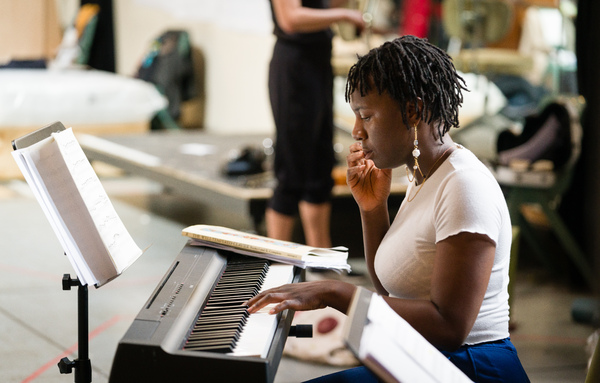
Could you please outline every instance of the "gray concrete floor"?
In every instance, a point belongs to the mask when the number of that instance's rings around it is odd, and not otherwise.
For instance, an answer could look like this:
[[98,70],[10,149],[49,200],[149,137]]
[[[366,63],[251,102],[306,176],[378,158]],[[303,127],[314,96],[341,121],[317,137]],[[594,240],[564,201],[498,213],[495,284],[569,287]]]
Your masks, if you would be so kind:
[[[62,291],[61,278],[64,273],[74,273],[39,206],[30,194],[28,186],[22,180],[0,181],[0,382],[73,382],[74,375],[60,375],[56,364],[64,355],[72,359],[77,358],[76,303],[76,290]],[[95,383],[107,382],[117,344],[138,312],[186,241],[180,234],[184,227],[197,223],[221,224],[242,229],[249,229],[238,217],[225,211],[210,212],[191,201],[163,193],[160,187],[145,180],[128,177],[103,178],[105,187],[124,223],[140,247],[150,246],[144,255],[121,276],[100,289],[90,289],[89,299],[90,321],[89,325],[90,355]],[[515,289],[512,338],[532,382],[583,382],[586,374],[586,338],[595,330],[591,326],[574,322],[571,317],[571,306],[574,300],[590,295],[560,282],[537,278],[535,271],[519,271]],[[284,357],[277,372],[276,383],[298,382],[340,369],[336,367],[300,361]],[[360,270],[362,265],[359,259],[353,259],[354,268]]]

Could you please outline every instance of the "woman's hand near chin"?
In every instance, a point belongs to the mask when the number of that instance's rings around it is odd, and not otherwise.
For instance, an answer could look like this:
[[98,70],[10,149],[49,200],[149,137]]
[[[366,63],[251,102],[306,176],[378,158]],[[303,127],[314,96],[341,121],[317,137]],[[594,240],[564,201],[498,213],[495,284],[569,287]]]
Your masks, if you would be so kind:
[[347,157],[347,183],[355,199],[361,210],[366,211],[370,211],[387,203],[391,188],[391,181],[392,173],[391,169],[380,169],[376,167],[372,160],[366,159],[364,151],[360,141],[350,145],[350,153]]

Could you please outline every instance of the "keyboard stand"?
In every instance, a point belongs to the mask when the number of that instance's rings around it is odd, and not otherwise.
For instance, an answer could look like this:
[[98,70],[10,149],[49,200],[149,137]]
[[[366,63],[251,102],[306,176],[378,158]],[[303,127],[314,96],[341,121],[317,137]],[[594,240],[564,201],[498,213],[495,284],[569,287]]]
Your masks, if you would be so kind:
[[89,342],[88,325],[89,321],[88,302],[88,290],[87,285],[82,285],[77,278],[71,278],[70,274],[64,274],[62,280],[62,290],[71,290],[71,287],[78,286],[78,358],[72,361],[65,357],[58,362],[58,366],[61,374],[69,374],[75,369],[74,383],[90,383],[92,380],[92,375],[91,362],[89,358]]

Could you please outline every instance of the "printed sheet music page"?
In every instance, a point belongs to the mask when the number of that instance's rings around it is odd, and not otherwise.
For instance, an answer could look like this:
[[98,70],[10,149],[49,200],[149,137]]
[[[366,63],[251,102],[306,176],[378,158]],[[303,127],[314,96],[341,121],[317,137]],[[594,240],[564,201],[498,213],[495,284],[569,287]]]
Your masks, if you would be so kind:
[[28,147],[14,151],[13,155],[48,219],[82,284],[94,284],[98,287],[119,275],[141,255],[142,251],[135,243],[117,214],[100,181],[76,139],[71,129],[67,129]]

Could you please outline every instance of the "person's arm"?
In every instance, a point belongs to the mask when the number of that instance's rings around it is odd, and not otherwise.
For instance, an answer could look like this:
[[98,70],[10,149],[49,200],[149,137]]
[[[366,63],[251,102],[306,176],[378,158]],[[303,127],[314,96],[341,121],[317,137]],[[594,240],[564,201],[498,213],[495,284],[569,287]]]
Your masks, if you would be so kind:
[[388,295],[375,273],[374,266],[375,255],[383,238],[389,229],[390,225],[390,220],[387,201],[391,190],[391,179],[392,171],[388,169],[378,169],[371,160],[364,160],[364,154],[361,143],[357,142],[349,146],[350,153],[347,157],[347,183],[360,210],[364,247],[364,254],[368,271],[377,292],[382,295]]
[[437,243],[432,278],[431,296],[430,300],[384,298],[390,306],[431,343],[438,348],[446,350],[453,350],[461,346],[472,328],[480,309],[488,285],[495,256],[495,243],[485,235],[481,234],[462,232]]
[[[383,297],[389,305],[393,309],[432,344],[439,349],[452,351],[461,346],[471,330],[479,312],[489,280],[495,254],[495,243],[485,235],[464,232],[440,241],[437,245],[432,278],[431,299],[405,299],[389,297]],[[354,285],[340,281],[330,280],[317,281],[286,285],[262,292],[248,301],[250,314],[269,304],[276,303],[269,313],[275,314],[288,308],[298,311],[319,309],[330,306],[346,314],[353,294],[356,289]]]
[[373,211],[360,211],[363,236],[364,255],[368,272],[372,282],[378,294],[387,296],[388,292],[384,288],[376,274],[374,264],[376,252],[390,226],[388,207],[387,203]]
[[313,8],[303,7],[300,0],[272,0],[274,13],[280,28],[287,33],[310,32],[320,31],[329,27],[334,23],[342,21],[350,22],[357,26],[360,30],[364,29],[365,24],[360,11],[342,8],[317,9]]
[[[370,275],[378,293],[388,295],[377,278],[374,271],[374,260],[376,251],[390,224],[387,201],[391,186],[391,169],[382,170],[377,168],[372,161],[365,160],[361,144],[357,142],[350,146],[350,153],[347,158],[348,169],[347,176],[347,182],[360,209],[362,222],[365,251],[365,256]],[[270,312],[276,313],[286,309],[293,309],[298,311],[332,307],[345,314],[356,287],[350,284],[339,281],[322,281],[287,285],[269,290],[258,295],[248,301],[249,312],[254,312],[271,303],[278,303]]]

